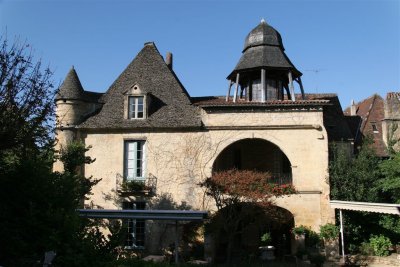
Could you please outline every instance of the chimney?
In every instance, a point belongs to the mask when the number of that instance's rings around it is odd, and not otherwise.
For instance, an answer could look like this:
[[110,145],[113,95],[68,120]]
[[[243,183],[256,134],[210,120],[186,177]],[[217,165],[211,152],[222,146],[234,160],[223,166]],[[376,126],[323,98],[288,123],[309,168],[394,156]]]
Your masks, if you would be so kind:
[[168,68],[172,70],[173,68],[173,54],[171,52],[167,52],[166,57],[166,61],[165,59],[167,66],[170,67]]
[[356,116],[357,114],[357,107],[353,99],[351,102],[350,111],[350,115],[352,116]]

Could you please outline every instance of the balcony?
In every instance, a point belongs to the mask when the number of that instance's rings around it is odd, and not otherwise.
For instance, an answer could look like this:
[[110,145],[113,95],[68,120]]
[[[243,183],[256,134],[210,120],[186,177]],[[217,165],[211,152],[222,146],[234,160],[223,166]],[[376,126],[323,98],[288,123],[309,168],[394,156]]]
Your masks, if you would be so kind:
[[116,189],[117,193],[121,196],[153,196],[156,194],[157,178],[151,174],[146,178],[142,180],[135,179],[129,180],[124,177],[120,174],[116,174]]
[[279,186],[286,185],[292,185],[292,174],[290,173],[272,173],[271,177],[269,180],[270,183],[272,184],[281,185]]

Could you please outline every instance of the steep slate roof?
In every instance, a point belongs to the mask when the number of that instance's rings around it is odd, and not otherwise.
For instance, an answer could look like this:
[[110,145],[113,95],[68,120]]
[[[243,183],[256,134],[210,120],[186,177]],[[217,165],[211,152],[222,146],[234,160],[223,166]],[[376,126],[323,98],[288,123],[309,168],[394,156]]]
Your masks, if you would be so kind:
[[73,66],[68,73],[55,97],[55,100],[65,99],[72,100],[78,100],[82,99],[84,92],[84,90],[82,86],[78,76]]
[[272,69],[291,70],[293,74],[293,78],[296,78],[302,75],[291,62],[284,52],[284,48],[280,34],[272,27],[262,20],[260,24],[256,27],[247,35],[242,56],[235,68],[228,76],[230,80],[234,79],[236,73],[263,67],[267,69]]
[[[359,116],[361,120],[361,125],[359,126],[359,130],[364,137],[370,135],[373,139],[374,143],[373,146],[378,156],[384,157],[388,156],[385,144],[383,140],[382,129],[382,121],[384,118],[384,101],[379,95],[375,94],[374,95],[356,104],[357,109],[356,116]],[[347,116],[351,116],[350,107],[347,107],[344,112]],[[372,124],[376,125],[378,132],[374,132]]]
[[[187,128],[200,127],[201,123],[199,110],[191,104],[188,94],[172,70],[169,69],[159,52],[154,43],[146,43],[144,47],[134,59],[114,82],[103,96],[101,100],[104,104],[100,111],[95,115],[89,118],[79,126],[79,128],[92,129],[143,129],[166,128]],[[124,119],[124,102],[125,92],[131,88],[134,84],[138,84],[143,94],[147,94],[151,100],[147,118],[143,119]]]

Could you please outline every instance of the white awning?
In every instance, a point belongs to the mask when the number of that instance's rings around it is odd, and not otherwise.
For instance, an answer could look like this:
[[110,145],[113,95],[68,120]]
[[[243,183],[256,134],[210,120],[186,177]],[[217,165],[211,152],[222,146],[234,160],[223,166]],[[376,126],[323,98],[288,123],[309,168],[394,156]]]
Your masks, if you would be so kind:
[[400,215],[400,204],[375,203],[363,202],[340,201],[336,200],[331,200],[330,203],[331,207],[335,209],[346,210],[361,211],[377,213],[390,214]]

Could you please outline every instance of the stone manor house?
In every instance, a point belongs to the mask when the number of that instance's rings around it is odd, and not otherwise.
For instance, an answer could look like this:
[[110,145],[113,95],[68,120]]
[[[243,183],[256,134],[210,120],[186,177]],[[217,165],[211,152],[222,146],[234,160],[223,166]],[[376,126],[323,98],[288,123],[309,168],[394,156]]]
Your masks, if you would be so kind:
[[[173,69],[172,54],[167,54],[165,61],[153,42],[147,43],[134,59],[104,93],[84,91],[74,67],[69,71],[56,97],[57,132],[58,148],[63,147],[73,140],[80,140],[92,148],[86,153],[97,160],[83,169],[84,175],[103,179],[93,188],[93,195],[84,203],[87,208],[120,209],[148,209],[152,198],[168,193],[175,202],[189,204],[193,209],[215,211],[214,202],[205,196],[204,191],[197,184],[216,171],[235,168],[271,172],[276,183],[294,184],[299,193],[275,199],[275,205],[291,218],[287,221],[277,222],[283,225],[281,233],[290,235],[289,229],[295,225],[306,225],[318,232],[321,225],[334,221],[334,211],[329,204],[328,161],[330,143],[335,142],[352,150],[353,137],[336,94],[308,94],[304,92],[300,72],[287,56],[279,32],[262,20],[246,37],[241,57],[228,76],[229,86],[225,96],[191,97],[179,80]],[[127,242],[127,247],[157,250],[148,229],[148,222],[137,220],[130,222],[129,230],[132,236]],[[130,194],[121,187],[124,181],[143,181],[147,186],[138,192]],[[54,170],[62,170],[62,165],[56,161]],[[290,240],[283,244],[290,250]],[[256,231],[255,236],[258,240],[260,233]],[[114,201],[117,196],[122,201]]]

